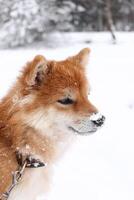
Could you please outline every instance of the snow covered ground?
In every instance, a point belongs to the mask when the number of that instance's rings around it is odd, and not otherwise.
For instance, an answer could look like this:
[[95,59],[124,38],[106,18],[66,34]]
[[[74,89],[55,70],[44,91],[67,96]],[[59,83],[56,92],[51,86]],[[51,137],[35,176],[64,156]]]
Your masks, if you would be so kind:
[[[82,34],[78,34],[64,35],[62,39],[62,44],[60,47],[52,48],[45,48],[45,43],[43,47],[39,48],[11,50],[0,50],[0,98],[4,95],[14,80],[19,71],[26,61],[32,59],[37,54],[42,54],[51,59],[61,59],[78,52],[82,48],[88,46],[92,49],[88,70],[92,90],[90,97],[92,101],[106,117],[106,122],[104,127],[96,133],[88,137],[78,137],[76,143],[56,166],[53,185],[49,200],[75,200],[73,199],[82,200],[134,200],[134,33],[118,33],[117,36],[118,40],[116,45],[111,43],[109,33],[93,33],[89,34],[85,33]],[[57,40],[61,36],[56,36]],[[58,42],[55,41],[56,47]]]

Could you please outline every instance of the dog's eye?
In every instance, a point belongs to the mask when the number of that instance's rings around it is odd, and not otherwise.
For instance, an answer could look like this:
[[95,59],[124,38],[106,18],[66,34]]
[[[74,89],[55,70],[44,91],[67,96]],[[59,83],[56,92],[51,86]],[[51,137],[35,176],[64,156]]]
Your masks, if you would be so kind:
[[73,100],[69,98],[65,98],[65,99],[58,100],[58,103],[60,103],[64,105],[73,104],[75,102]]

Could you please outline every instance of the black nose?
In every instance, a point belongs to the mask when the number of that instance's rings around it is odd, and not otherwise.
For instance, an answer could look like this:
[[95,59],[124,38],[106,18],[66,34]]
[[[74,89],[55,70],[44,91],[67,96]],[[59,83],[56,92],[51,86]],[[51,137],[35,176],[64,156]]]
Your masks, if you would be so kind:
[[102,126],[104,124],[105,118],[104,116],[100,116],[102,117],[96,120],[92,120],[93,123],[98,127]]

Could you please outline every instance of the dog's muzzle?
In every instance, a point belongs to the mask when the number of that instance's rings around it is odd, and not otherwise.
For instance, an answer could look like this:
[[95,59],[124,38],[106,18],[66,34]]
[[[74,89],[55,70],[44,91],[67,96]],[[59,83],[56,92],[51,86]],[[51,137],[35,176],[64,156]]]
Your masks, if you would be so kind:
[[69,128],[73,131],[79,134],[84,135],[91,133],[93,133],[97,131],[98,129],[98,128],[102,127],[103,123],[104,125],[105,117],[99,113],[95,113],[93,114],[89,117],[87,117],[83,119],[78,121],[71,126]]

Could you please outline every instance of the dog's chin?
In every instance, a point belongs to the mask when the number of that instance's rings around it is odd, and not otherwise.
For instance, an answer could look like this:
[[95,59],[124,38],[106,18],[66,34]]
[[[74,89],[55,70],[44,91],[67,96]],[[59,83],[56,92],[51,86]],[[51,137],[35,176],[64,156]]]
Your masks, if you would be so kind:
[[68,126],[68,129],[76,134],[84,136],[87,136],[94,133],[98,130],[97,127],[93,127],[92,129],[87,131],[88,132],[83,132],[75,129],[75,128],[70,126],[69,128]]

